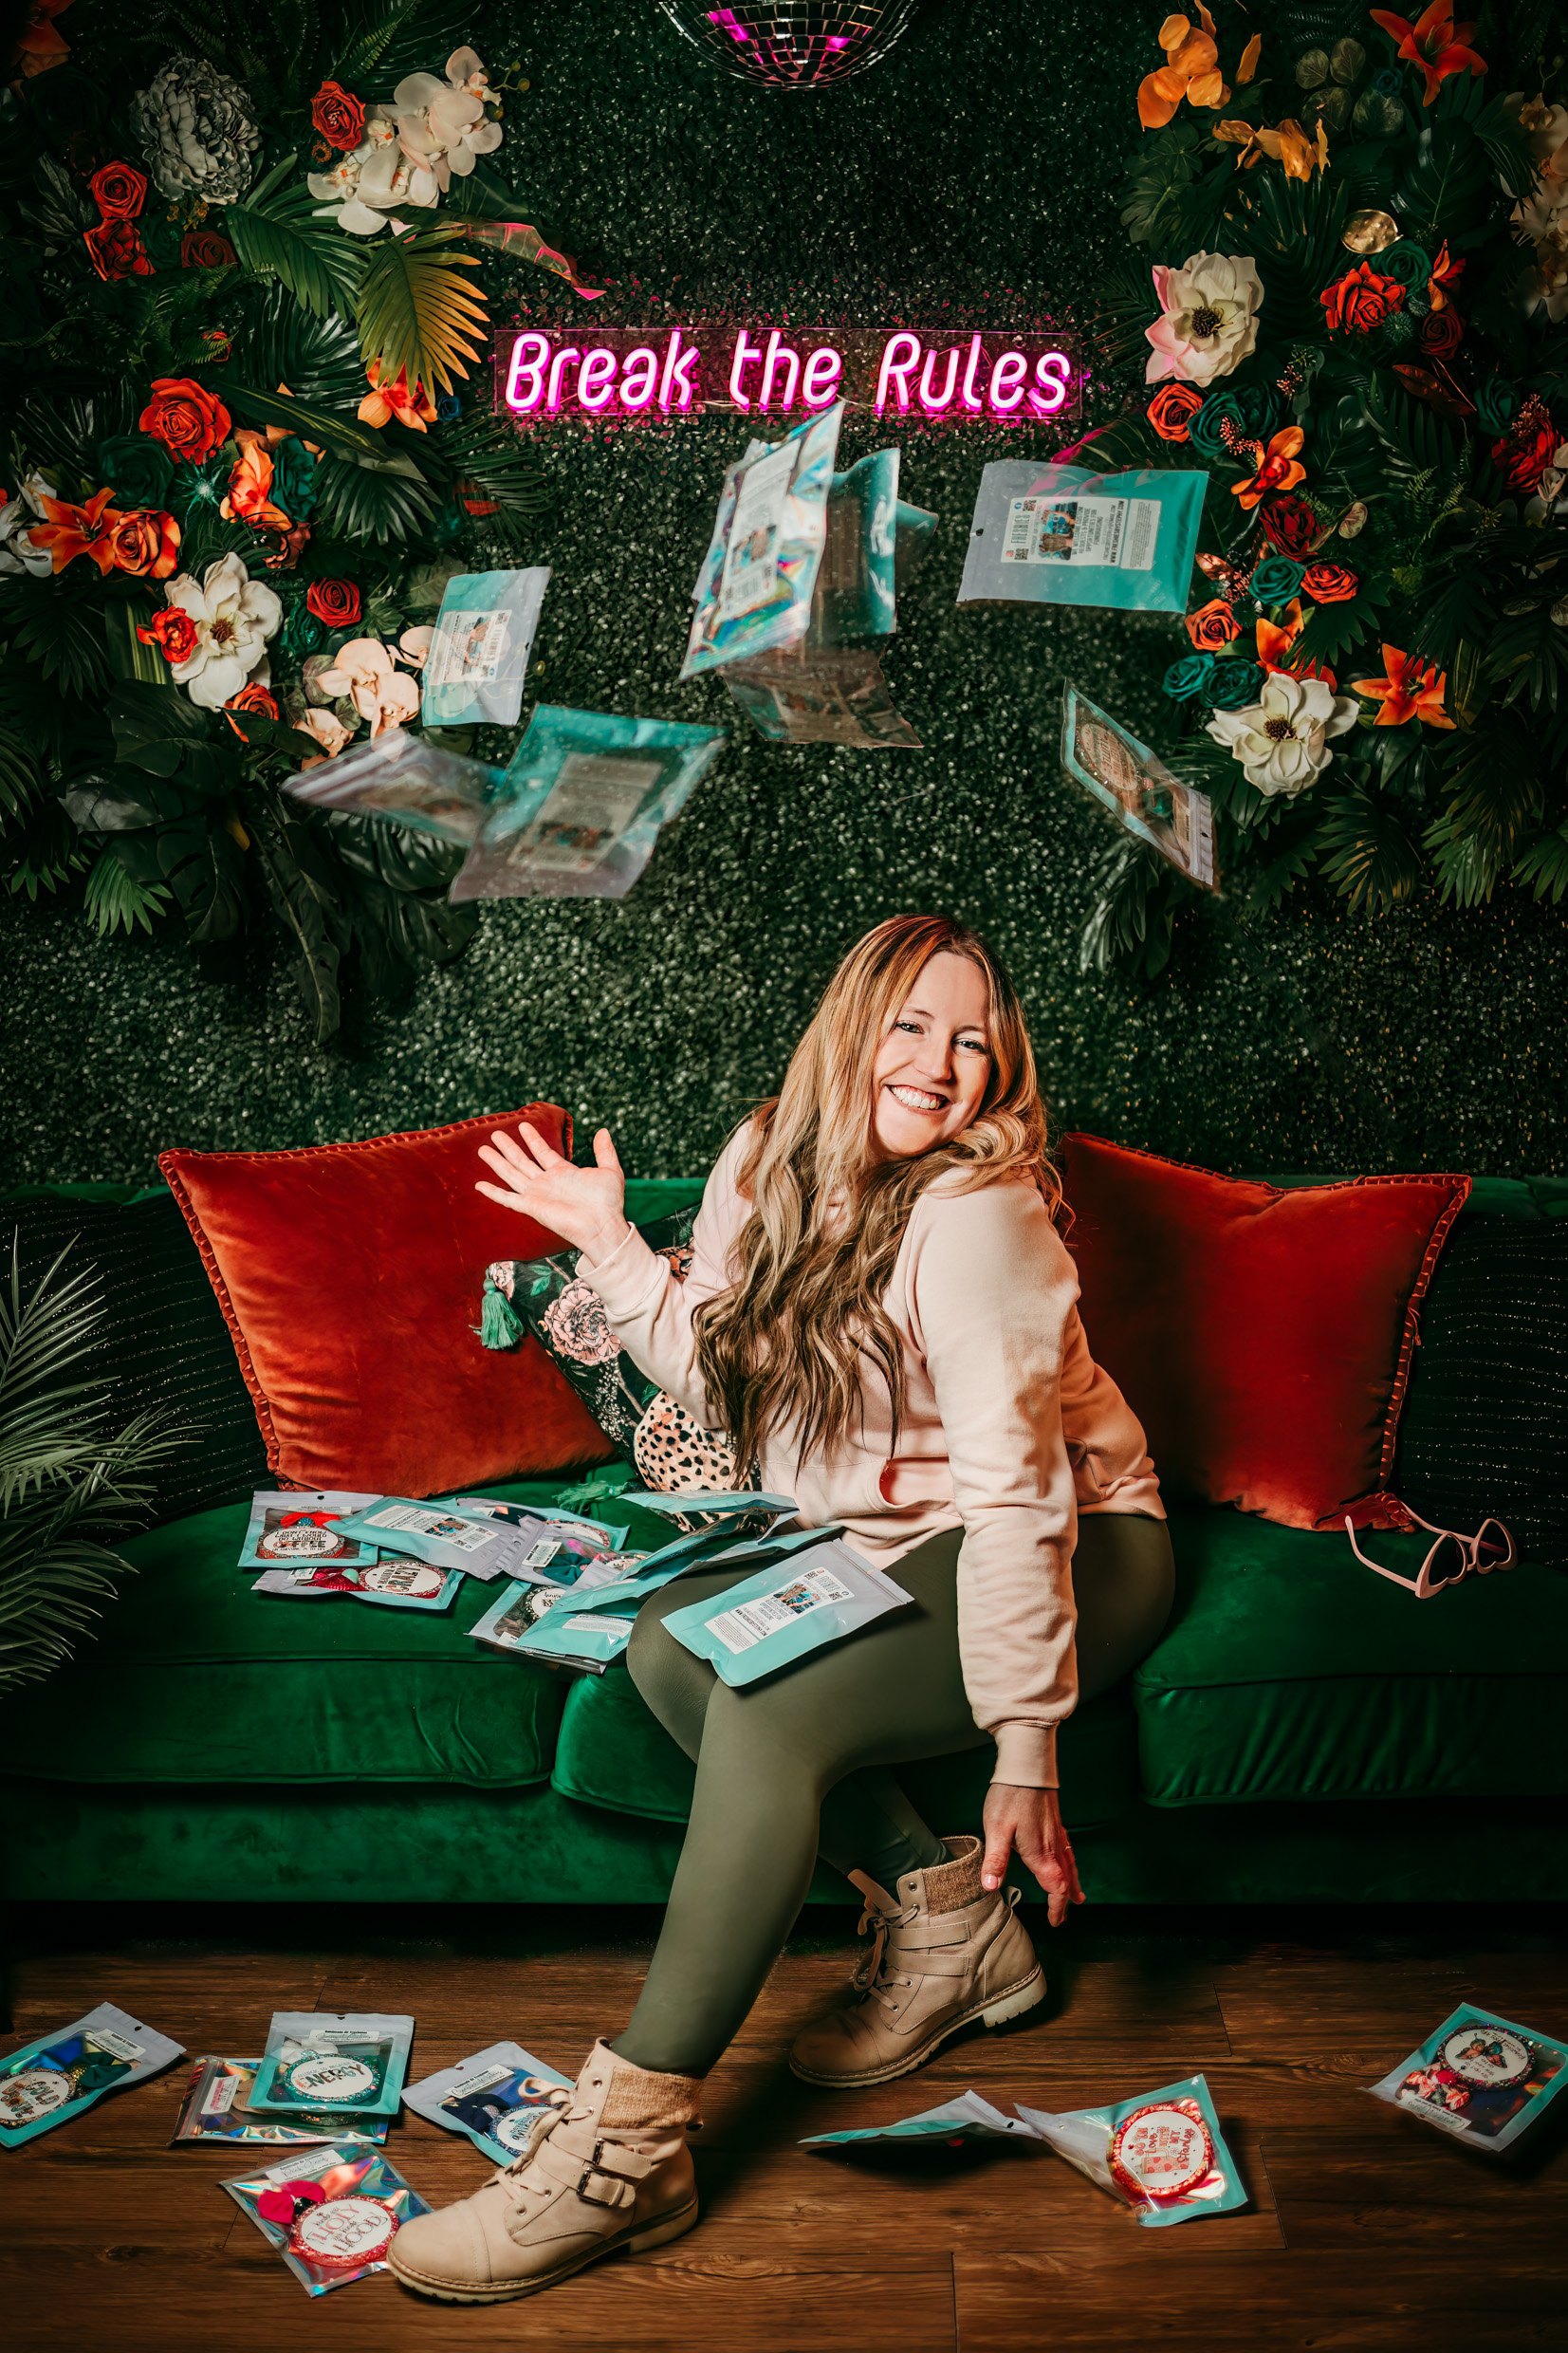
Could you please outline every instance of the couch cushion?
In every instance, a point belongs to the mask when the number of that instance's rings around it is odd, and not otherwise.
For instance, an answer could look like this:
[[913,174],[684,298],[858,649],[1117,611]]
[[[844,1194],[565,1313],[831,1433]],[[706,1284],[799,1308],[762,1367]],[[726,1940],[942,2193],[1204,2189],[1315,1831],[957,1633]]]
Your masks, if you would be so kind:
[[[1233,1510],[1188,1510],[1171,1514],[1179,1588],[1167,1633],[1134,1675],[1143,1789],[1157,1806],[1441,1795],[1500,1796],[1568,1794],[1568,1757],[1559,1729],[1568,1699],[1568,1580],[1537,1565],[1468,1579],[1424,1603],[1356,1563],[1345,1538],[1281,1529]],[[1412,1577],[1430,1540],[1381,1533],[1361,1539],[1369,1554]]]

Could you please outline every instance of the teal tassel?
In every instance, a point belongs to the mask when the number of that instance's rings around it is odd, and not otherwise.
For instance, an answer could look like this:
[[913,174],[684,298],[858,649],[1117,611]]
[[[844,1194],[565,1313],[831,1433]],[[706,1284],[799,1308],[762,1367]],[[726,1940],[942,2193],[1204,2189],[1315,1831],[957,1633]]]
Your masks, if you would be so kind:
[[504,1293],[487,1279],[482,1301],[480,1325],[477,1328],[483,1346],[491,1350],[504,1350],[515,1346],[524,1333],[524,1326]]

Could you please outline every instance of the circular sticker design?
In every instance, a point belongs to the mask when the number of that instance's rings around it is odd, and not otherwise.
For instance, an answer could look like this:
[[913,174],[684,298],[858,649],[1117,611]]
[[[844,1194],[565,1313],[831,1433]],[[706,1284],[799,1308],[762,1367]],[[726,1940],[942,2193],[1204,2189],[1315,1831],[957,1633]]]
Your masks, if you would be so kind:
[[309,1520],[302,1520],[265,1532],[257,1543],[258,1557],[268,1559],[335,1559],[352,1557],[358,1548],[353,1542],[336,1533],[333,1529]]
[[1162,2200],[1181,2196],[1202,2180],[1213,2163],[1212,2142],[1201,2117],[1175,2103],[1156,2103],[1138,2110],[1116,2128],[1110,2153],[1112,2169],[1125,2186],[1141,2197]]
[[352,2194],[309,2207],[296,2219],[292,2234],[294,2251],[318,2265],[350,2267],[374,2261],[383,2254],[397,2228],[397,2218],[376,2199]]
[[360,1575],[360,1586],[367,1591],[396,1594],[414,1599],[433,1599],[439,1595],[445,1582],[444,1573],[435,1568],[410,1561],[377,1564],[364,1568]]
[[286,2083],[291,2096],[313,2104],[335,2106],[373,2097],[378,2088],[378,2079],[374,2069],[363,2060],[337,2052],[313,2053],[286,2067]]
[[70,2076],[54,2069],[29,2068],[0,2080],[0,2121],[14,2129],[34,2121],[67,2104],[74,2095],[75,2086]]
[[522,2150],[541,2111],[535,2106],[520,2106],[507,2111],[497,2118],[491,2129],[491,2137],[510,2151],[517,2153]]
[[1462,2029],[1447,2038],[1442,2047],[1442,2061],[1462,2082],[1488,2088],[1507,2088],[1522,2083],[1529,2074],[1535,2060],[1532,2046],[1521,2035],[1506,2029],[1479,2024]]

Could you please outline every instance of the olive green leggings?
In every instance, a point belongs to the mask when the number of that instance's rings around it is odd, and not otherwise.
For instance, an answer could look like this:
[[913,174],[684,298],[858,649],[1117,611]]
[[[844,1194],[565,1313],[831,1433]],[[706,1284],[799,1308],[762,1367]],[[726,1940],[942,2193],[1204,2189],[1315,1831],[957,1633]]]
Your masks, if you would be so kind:
[[[889,1889],[901,1874],[948,1860],[946,1849],[907,1799],[891,1766],[985,1746],[964,1689],[957,1639],[956,1571],[962,1530],[939,1534],[895,1564],[893,1574],[913,1603],[747,1690],[731,1689],[664,1629],[664,1617],[735,1584],[736,1571],[696,1573],[674,1581],[641,1606],[627,1655],[632,1677],[652,1711],[697,1765],[694,1802],[661,1934],[630,2025],[611,2047],[636,2066],[698,2075],[713,2066],[750,2010],[804,1899],[819,1852],[841,1872],[858,1868]],[[1120,1678],[1153,1646],[1171,1606],[1174,1569],[1166,1524],[1140,1514],[1095,1514],[1080,1520],[1073,1566],[1080,1696],[1089,1698]]]

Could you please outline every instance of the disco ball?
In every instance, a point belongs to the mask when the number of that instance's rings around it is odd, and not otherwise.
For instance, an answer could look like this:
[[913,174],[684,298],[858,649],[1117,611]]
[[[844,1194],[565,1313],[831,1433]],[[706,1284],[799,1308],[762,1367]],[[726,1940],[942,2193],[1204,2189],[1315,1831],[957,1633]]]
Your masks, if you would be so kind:
[[732,5],[719,5],[716,0],[660,0],[663,9],[681,33],[719,68],[752,85],[779,89],[817,87],[847,79],[876,62],[900,38],[911,14],[914,0],[732,0]]

